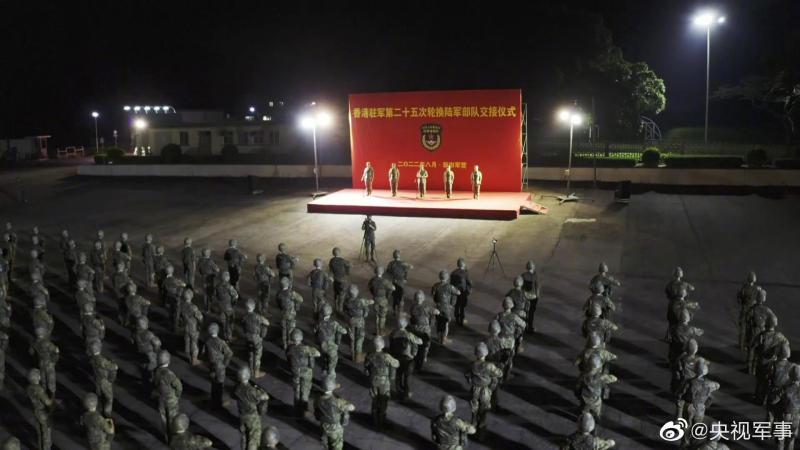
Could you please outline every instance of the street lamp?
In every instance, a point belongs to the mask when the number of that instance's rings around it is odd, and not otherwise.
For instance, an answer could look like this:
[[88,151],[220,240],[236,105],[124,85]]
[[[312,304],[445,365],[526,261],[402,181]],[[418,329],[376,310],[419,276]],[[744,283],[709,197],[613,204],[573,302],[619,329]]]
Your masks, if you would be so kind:
[[693,24],[700,28],[705,28],[707,36],[707,53],[706,76],[705,116],[704,135],[704,143],[708,143],[709,104],[710,69],[710,42],[711,30],[713,26],[722,24],[725,22],[726,18],[714,11],[704,11],[696,15],[693,19]]
[[314,164],[315,186],[316,190],[311,195],[313,199],[328,194],[319,190],[319,168],[317,146],[316,131],[318,127],[327,128],[332,124],[332,116],[328,113],[324,111],[316,111],[300,117],[299,126],[304,129],[310,129],[312,132],[313,147],[314,155]]
[[131,123],[135,131],[134,136],[135,141],[134,144],[134,154],[138,154],[138,148],[140,144],[141,138],[141,133],[149,126],[146,120],[142,118],[137,118]]
[[560,203],[575,201],[579,201],[579,197],[570,192],[571,170],[573,146],[574,127],[582,124],[583,120],[583,116],[581,112],[574,108],[563,108],[557,113],[558,121],[569,124],[569,142],[568,165],[566,172],[566,189],[567,195],[558,196]]
[[94,120],[95,130],[95,141],[96,145],[95,152],[96,154],[99,153],[99,143],[98,124],[98,120],[99,114],[97,111],[93,111],[91,114]]

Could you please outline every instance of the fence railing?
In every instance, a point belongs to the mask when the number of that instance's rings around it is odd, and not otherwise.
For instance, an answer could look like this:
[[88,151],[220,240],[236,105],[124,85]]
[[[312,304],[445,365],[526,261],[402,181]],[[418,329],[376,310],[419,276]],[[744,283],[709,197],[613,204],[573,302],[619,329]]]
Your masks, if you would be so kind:
[[[641,159],[641,154],[646,148],[655,147],[665,156],[676,155],[694,155],[735,156],[745,157],[749,151],[757,148],[762,149],[766,152],[769,159],[797,157],[794,146],[781,144],[756,144],[721,142],[710,142],[706,144],[702,142],[682,141],[663,141],[656,143],[630,142],[573,142],[573,156],[580,158],[608,157]],[[542,158],[553,158],[566,157],[568,152],[568,143],[563,140],[542,140],[529,143],[530,147],[529,152],[531,160]]]

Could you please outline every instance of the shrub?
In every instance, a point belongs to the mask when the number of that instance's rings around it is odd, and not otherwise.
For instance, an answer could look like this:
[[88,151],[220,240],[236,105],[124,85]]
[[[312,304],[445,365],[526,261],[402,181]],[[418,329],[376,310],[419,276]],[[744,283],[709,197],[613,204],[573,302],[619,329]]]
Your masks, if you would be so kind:
[[644,167],[658,167],[660,162],[661,157],[661,153],[657,148],[653,147],[649,147],[643,151],[641,158]]
[[94,160],[95,164],[99,164],[104,165],[102,164],[107,164],[107,159],[105,154],[98,154],[94,155]]
[[749,167],[760,167],[768,163],[768,159],[766,151],[760,148],[756,148],[749,151],[746,156],[746,162]]
[[679,157],[669,157],[664,160],[667,167],[676,168],[740,168],[744,162],[743,158],[738,156],[683,156]]
[[161,151],[161,159],[163,163],[168,164],[175,164],[180,162],[182,153],[182,149],[179,145],[171,143],[164,146]]
[[111,147],[106,149],[105,150],[105,154],[107,158],[107,159],[112,160],[119,159],[125,156],[125,152],[121,149],[116,147]]
[[599,157],[595,158],[577,158],[573,159],[573,167],[592,167],[607,168],[626,168],[635,167],[637,160],[633,158],[605,157]]
[[222,147],[220,154],[221,154],[223,160],[228,161],[232,161],[236,159],[239,154],[238,147],[233,144],[227,144]]

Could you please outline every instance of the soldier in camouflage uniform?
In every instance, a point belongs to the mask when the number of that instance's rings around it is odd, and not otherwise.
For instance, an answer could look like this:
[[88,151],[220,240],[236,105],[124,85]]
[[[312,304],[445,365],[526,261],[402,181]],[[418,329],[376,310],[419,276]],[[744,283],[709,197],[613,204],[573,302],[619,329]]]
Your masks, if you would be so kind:
[[712,394],[720,388],[719,383],[705,379],[709,369],[708,362],[704,359],[700,357],[696,364],[697,372],[697,376],[684,385],[679,395],[677,402],[677,418],[687,418],[689,430],[696,423],[703,422],[706,409],[712,404]]
[[95,386],[95,390],[98,397],[103,400],[103,412],[106,417],[110,417],[112,412],[114,396],[113,389],[113,385],[116,379],[118,367],[117,364],[101,354],[102,342],[96,341],[90,345],[89,354],[90,362],[93,370]]
[[789,341],[783,334],[777,330],[777,318],[773,316],[768,316],[766,323],[765,331],[754,337],[753,341],[750,346],[751,350],[751,358],[749,362],[749,371],[756,376],[756,382],[755,397],[757,402],[763,404],[766,399],[767,378],[770,365],[776,360],[778,350],[784,345],[788,345]]
[[609,274],[609,268],[605,262],[601,262],[598,269],[598,273],[591,279],[590,284],[591,285],[598,281],[602,283],[604,287],[604,294],[610,298],[612,297],[613,292],[613,288],[621,286],[621,282]]
[[112,287],[117,305],[118,313],[118,320],[124,325],[127,314],[125,300],[128,294],[127,289],[132,281],[126,271],[124,262],[116,265],[116,271],[112,276]]
[[349,422],[349,414],[356,409],[353,404],[334,394],[336,385],[334,380],[326,379],[323,385],[324,393],[316,402],[315,416],[320,422],[322,429],[322,441],[323,445],[326,450],[342,450],[344,443],[344,428]]
[[74,287],[77,277],[76,268],[78,261],[77,247],[75,241],[71,239],[68,239],[66,248],[62,252],[63,257],[70,287]]
[[368,288],[373,297],[376,323],[376,335],[383,335],[385,332],[386,319],[389,311],[389,305],[388,294],[395,290],[394,284],[384,276],[385,271],[382,266],[375,267],[375,275],[368,283]]
[[129,240],[128,234],[125,231],[120,234],[121,251],[128,255],[129,265],[130,269],[130,262],[132,262],[133,250]]
[[130,273],[131,258],[130,255],[122,250],[122,242],[116,241],[113,248],[112,255],[112,266],[116,267],[120,264],[124,265],[124,270],[126,274]]
[[181,300],[184,290],[186,290],[186,283],[182,280],[174,276],[174,268],[170,263],[166,268],[165,274],[162,283],[162,290],[163,294],[162,301],[164,305],[168,306],[173,327],[173,332],[178,333],[180,324],[181,314]]
[[219,408],[223,408],[224,398],[224,387],[226,376],[226,371],[233,357],[233,353],[226,341],[219,337],[219,326],[215,323],[211,323],[208,328],[209,338],[205,341],[204,351],[210,371],[211,379],[211,396],[212,404]]
[[262,254],[258,254],[256,257],[256,262],[254,269],[255,280],[258,291],[258,312],[265,316],[268,314],[268,307],[272,282],[276,275],[274,271],[266,263],[266,257]]
[[782,389],[791,382],[790,374],[793,364],[789,359],[791,355],[790,345],[787,343],[781,346],[778,350],[775,361],[771,364],[765,382],[766,399],[763,405],[767,407],[768,419],[772,424],[776,419],[776,410],[775,406],[779,401]]
[[302,296],[291,288],[291,281],[289,278],[284,277],[280,279],[281,289],[276,296],[277,302],[281,310],[282,346],[285,351],[287,349],[290,339],[290,334],[296,325],[296,319],[300,306],[303,302]]
[[[586,346],[582,353],[576,358],[575,364],[579,369],[582,374],[590,370],[588,366],[592,356],[596,355],[600,358],[602,366],[602,374],[609,374],[608,363],[617,359],[616,355],[606,350],[605,346],[600,335],[592,332],[587,340]],[[602,395],[604,400],[609,398],[609,387],[606,385]]]
[[232,238],[229,242],[229,246],[224,255],[224,259],[227,263],[230,276],[230,281],[234,288],[238,290],[240,277],[244,263],[247,259],[246,255],[242,253],[238,246],[238,241]]
[[333,277],[334,300],[336,309],[339,313],[343,312],[344,302],[349,283],[349,278],[351,267],[351,263],[341,256],[341,250],[336,246],[332,251],[333,256],[329,262],[329,269]]
[[698,310],[700,307],[698,302],[691,301],[687,298],[688,292],[687,287],[679,287],[675,296],[669,301],[667,314],[668,324],[666,342],[670,342],[669,330],[678,323],[683,310],[687,310],[691,315],[692,311]]
[[386,419],[387,409],[392,387],[395,381],[396,371],[399,366],[399,361],[388,353],[384,351],[384,338],[379,335],[374,338],[374,345],[375,351],[367,356],[365,363],[365,371],[370,380],[370,394],[372,398],[372,414],[375,427],[379,429],[383,429]]
[[4,450],[21,450],[21,445],[20,440],[13,436],[9,436],[3,443],[1,449]]
[[457,268],[451,272],[450,277],[451,284],[460,291],[457,298],[454,312],[456,324],[463,326],[467,324],[467,320],[465,318],[465,310],[468,302],[469,294],[471,293],[472,285],[464,258],[459,258],[457,261]]
[[97,341],[101,342],[104,340],[106,328],[104,321],[96,312],[94,303],[89,302],[84,305],[83,313],[81,319],[82,334],[84,339],[85,347],[88,353],[91,343]]
[[739,344],[742,351],[746,350],[749,343],[746,339],[746,331],[747,325],[746,321],[749,310],[755,305],[760,287],[756,284],[757,280],[756,273],[751,271],[748,275],[746,281],[737,293],[737,301],[739,312],[737,325],[739,334]]
[[99,399],[94,393],[88,393],[84,398],[84,406],[86,411],[81,417],[80,421],[82,425],[86,430],[86,435],[90,450],[110,450],[115,432],[114,421],[110,418],[104,417],[97,411]]
[[201,253],[202,256],[198,262],[198,269],[203,281],[205,300],[205,313],[207,314],[211,312],[211,307],[212,299],[215,294],[215,283],[217,275],[220,271],[218,266],[211,258],[211,250],[207,248],[204,248]]
[[156,283],[162,303],[164,298],[163,286],[163,282],[166,276],[167,271],[167,267],[172,265],[171,263],[165,254],[165,249],[163,245],[158,245],[156,249],[154,260],[155,278]]
[[260,370],[263,347],[263,342],[267,335],[269,323],[268,319],[255,311],[256,307],[256,301],[248,297],[245,303],[247,312],[242,319],[242,327],[245,340],[248,346],[248,365],[250,369],[250,373],[257,379],[265,375]]
[[315,314],[318,314],[323,304],[327,303],[326,293],[329,286],[334,279],[326,273],[322,268],[323,262],[322,258],[316,258],[313,262],[314,267],[307,277],[308,286],[311,288],[313,305]]
[[455,416],[456,406],[455,398],[450,395],[445,395],[440,402],[440,410],[442,414],[433,419],[431,423],[432,439],[438,450],[462,450],[466,448],[468,435],[476,434],[476,430],[475,426]]
[[262,434],[262,428],[261,417],[266,413],[269,399],[269,395],[265,391],[255,384],[250,382],[251,373],[249,367],[242,367],[238,374],[238,384],[234,392],[234,396],[237,401],[240,421],[241,447],[242,450],[258,450]]
[[778,419],[791,423],[791,436],[789,439],[779,440],[779,444],[778,448],[781,450],[793,450],[800,428],[800,366],[794,364],[790,371],[790,383],[781,389],[775,408]]
[[153,376],[154,392],[158,399],[158,408],[165,434],[165,439],[169,443],[172,435],[173,421],[179,412],[179,406],[182,393],[182,384],[180,380],[169,367],[171,358],[169,352],[165,350],[161,350],[158,356],[158,366],[155,371]]
[[44,328],[48,337],[51,336],[54,328],[54,321],[52,316],[48,311],[46,298],[38,294],[33,300],[34,307],[31,314],[32,318],[32,329],[35,330],[39,328]]
[[513,337],[515,344],[515,353],[521,352],[523,349],[522,345],[523,335],[526,325],[525,320],[513,311],[514,303],[512,297],[505,297],[503,301],[503,312],[497,314],[494,319],[500,324],[502,336]]
[[502,329],[500,323],[496,320],[492,320],[489,325],[489,332],[490,336],[486,339],[485,343],[489,353],[486,359],[499,367],[503,372],[503,380],[507,380],[513,365],[513,359],[515,355],[515,342],[513,336],[504,335],[501,333]]
[[93,244],[89,259],[94,272],[94,290],[98,293],[103,293],[104,287],[104,281],[106,272],[107,256],[102,240],[96,240]]
[[675,267],[673,274],[673,278],[668,283],[665,288],[665,295],[669,301],[673,300],[679,297],[681,288],[686,288],[687,293],[695,290],[694,286],[684,280],[684,270],[680,267]]
[[196,274],[198,258],[192,245],[192,239],[188,237],[184,239],[184,246],[181,251],[181,257],[183,268],[184,282],[193,289],[195,285],[195,274]]
[[85,252],[79,252],[78,255],[78,261],[75,268],[76,276],[76,280],[75,284],[73,288],[77,289],[77,285],[80,280],[84,280],[87,281],[88,287],[91,289],[93,285],[95,275],[95,271],[88,263],[88,258]]
[[10,281],[14,280],[13,274],[16,260],[18,240],[18,236],[14,230],[12,224],[7,222],[6,225],[6,231],[4,234],[4,238],[6,245],[6,254],[5,256],[9,266],[8,272]]
[[48,332],[45,328],[37,328],[35,331],[36,340],[28,353],[36,357],[38,371],[43,386],[49,393],[51,398],[55,397],[56,388],[57,384],[55,367],[58,362],[60,355],[60,350],[50,339]]
[[145,269],[145,282],[147,287],[155,287],[155,247],[153,243],[153,234],[146,234],[145,238],[145,242],[142,247],[142,251],[141,255],[143,264]]
[[399,317],[400,313],[404,310],[404,290],[407,282],[408,272],[413,269],[413,265],[403,262],[400,258],[400,250],[395,249],[393,252],[393,259],[388,264],[386,268],[386,276],[393,282],[395,289],[392,296],[395,315]]
[[226,341],[231,342],[233,339],[233,329],[235,321],[235,311],[234,307],[238,300],[239,296],[238,292],[231,282],[230,274],[226,271],[221,274],[221,282],[217,285],[215,290],[217,305],[219,309],[223,335]]
[[456,302],[458,297],[462,292],[450,283],[448,271],[440,271],[439,276],[439,281],[432,286],[431,293],[434,302],[437,308],[441,312],[436,317],[437,335],[439,343],[443,345],[448,344],[449,327],[450,323],[454,318]]
[[348,320],[351,343],[351,356],[356,363],[360,363],[364,362],[363,343],[365,336],[365,331],[366,319],[369,313],[370,306],[374,304],[373,300],[360,297],[358,288],[355,284],[351,284],[349,288],[349,292],[344,304],[344,313]]
[[150,301],[137,294],[137,286],[132,281],[128,286],[127,290],[128,294],[125,300],[126,312],[126,316],[122,323],[123,326],[127,326],[131,328],[132,332],[135,331],[136,325],[140,317],[147,317],[149,312]]
[[192,303],[194,293],[191,289],[183,292],[183,303],[181,307],[182,321],[184,325],[184,348],[187,359],[193,366],[198,364],[200,328],[203,324],[204,317],[198,306]]
[[295,266],[300,260],[296,257],[292,256],[287,253],[287,245],[281,242],[278,246],[278,253],[276,256],[276,268],[278,271],[278,279],[287,278],[291,284],[293,280],[293,270]]
[[32,411],[36,422],[37,442],[36,448],[39,450],[50,450],[52,446],[52,427],[50,415],[52,409],[55,405],[55,400],[47,395],[44,389],[41,385],[41,375],[39,369],[31,369],[28,373],[28,380],[29,384],[25,390],[32,406]]
[[671,390],[676,399],[683,388],[684,384],[697,376],[697,363],[701,357],[697,354],[699,345],[695,339],[690,339],[685,343],[684,351],[676,360],[671,368],[672,373]]
[[35,249],[30,251],[30,260],[28,266],[28,273],[32,279],[35,274],[43,278],[46,274],[46,267],[42,261],[38,250]]
[[419,345],[415,360],[415,369],[418,373],[422,371],[427,359],[431,344],[431,325],[435,318],[440,312],[432,302],[426,302],[424,291],[417,291],[414,296],[415,302],[410,311],[410,319],[411,331],[423,342]]
[[566,438],[565,442],[560,446],[560,450],[606,450],[615,447],[615,441],[611,439],[607,439],[601,438],[595,435],[595,421],[592,415],[588,413],[582,413],[578,419],[578,430]]
[[36,256],[33,258],[39,261],[37,262],[43,263],[44,261],[45,252],[44,239],[42,239],[41,235],[35,235],[31,237],[31,247],[33,251],[36,251]]
[[276,427],[272,426],[267,426],[262,435],[262,443],[258,450],[287,450],[289,448],[280,443],[280,436],[279,431]]
[[76,303],[80,312],[82,312],[85,304],[90,303],[93,305],[96,304],[96,299],[91,290],[91,287],[88,280],[83,279],[79,279],[76,286],[76,290],[75,297]]
[[746,344],[745,348],[748,363],[753,357],[754,350],[751,345],[756,337],[765,331],[767,322],[771,317],[776,317],[773,311],[766,304],[767,291],[760,287],[756,299],[756,304],[751,307],[746,316]]
[[[513,301],[513,307],[512,311],[524,320],[526,319],[530,309],[530,302],[522,288],[524,284],[524,281],[520,275],[513,280],[513,288],[506,293],[505,297],[511,298]],[[527,327],[527,321],[526,323],[526,329]],[[521,337],[520,342],[521,344]]]
[[0,328],[0,391],[4,390],[4,385],[6,365],[6,355],[8,348],[9,340],[9,336],[3,328]]
[[584,312],[587,313],[595,305],[599,306],[601,310],[601,317],[603,318],[610,319],[612,312],[616,310],[616,306],[612,300],[604,294],[604,287],[601,281],[597,281],[590,286],[590,290],[592,294],[586,301],[584,305]]
[[397,397],[401,400],[407,400],[410,396],[409,378],[419,347],[423,343],[422,339],[406,329],[408,325],[408,321],[405,316],[401,316],[398,320],[398,327],[390,336],[390,351],[393,357],[398,360],[399,364],[396,373],[396,390]]
[[592,414],[595,420],[599,420],[602,412],[603,396],[607,385],[617,381],[617,377],[607,373],[603,373],[603,363],[600,355],[594,354],[586,362],[586,370],[581,372],[576,387],[575,393],[580,403],[581,408],[581,412],[588,412]]
[[290,366],[294,391],[294,401],[295,413],[299,416],[303,416],[308,408],[308,401],[313,379],[313,374],[314,360],[320,356],[320,352],[313,347],[303,344],[303,334],[301,330],[294,328],[291,333],[291,342],[286,351],[286,356]]
[[582,334],[584,338],[588,338],[591,333],[598,333],[602,338],[604,344],[608,344],[611,338],[613,332],[618,331],[618,326],[609,320],[601,317],[602,312],[599,305],[594,305],[588,312],[587,316],[584,321],[582,327]]
[[335,378],[335,374],[338,361],[338,355],[340,342],[342,336],[348,334],[348,330],[332,317],[333,310],[330,304],[325,303],[322,307],[321,315],[321,319],[316,326],[316,337],[321,350],[322,358],[322,366],[324,378],[330,377]]
[[536,329],[534,325],[534,320],[540,294],[541,286],[535,264],[532,260],[526,263],[526,271],[519,276],[523,279],[523,284],[522,289],[525,296],[529,303],[529,308],[525,318],[526,322],[526,330],[528,334],[534,333]]
[[670,340],[668,358],[671,367],[674,367],[676,359],[680,356],[687,342],[691,339],[698,340],[703,334],[703,330],[694,326],[690,325],[690,315],[687,310],[683,310],[679,319],[679,323],[670,328]]
[[140,366],[143,380],[152,381],[154,371],[158,366],[157,358],[161,348],[161,341],[149,328],[149,320],[145,317],[140,317],[137,322],[137,329],[134,335],[134,342],[138,351],[142,357]]
[[486,416],[493,405],[494,393],[498,386],[503,376],[503,371],[492,363],[485,360],[489,352],[485,343],[481,342],[475,348],[476,360],[465,374],[465,378],[470,385],[472,398],[470,402],[472,413],[472,425],[476,427],[478,438],[482,435],[486,425]]
[[213,443],[209,438],[194,434],[188,431],[190,423],[188,416],[182,413],[175,416],[173,425],[174,431],[170,439],[170,450],[198,450],[212,447]]

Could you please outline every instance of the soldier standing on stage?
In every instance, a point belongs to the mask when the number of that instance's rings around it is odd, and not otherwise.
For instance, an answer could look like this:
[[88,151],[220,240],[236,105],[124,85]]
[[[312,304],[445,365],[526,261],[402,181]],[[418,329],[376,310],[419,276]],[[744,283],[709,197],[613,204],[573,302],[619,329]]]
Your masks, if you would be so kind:
[[365,188],[365,195],[368,196],[372,195],[374,177],[375,173],[374,169],[369,161],[368,161],[362,175],[361,180],[364,184]]
[[263,341],[267,335],[269,321],[262,315],[255,311],[256,304],[254,300],[249,298],[245,303],[247,312],[242,319],[242,325],[244,334],[248,347],[248,358],[250,371],[253,377],[260,378],[265,374],[260,371],[261,360],[263,347]]
[[55,400],[47,395],[44,389],[41,385],[41,375],[39,369],[31,369],[28,373],[28,380],[29,384],[26,390],[27,395],[32,405],[33,415],[36,421],[37,441],[37,448],[40,450],[50,450],[52,446],[52,428],[50,416],[51,411],[55,404]]
[[472,288],[471,282],[464,258],[459,258],[457,262],[457,267],[450,275],[450,283],[461,292],[457,296],[454,313],[456,325],[464,326],[468,323],[465,317],[465,310],[468,302],[468,298]]
[[278,271],[278,275],[279,279],[286,278],[290,281],[290,285],[293,281],[293,270],[295,266],[299,262],[299,258],[292,256],[287,253],[287,245],[281,242],[278,246],[278,253],[276,256],[276,268]]
[[413,333],[406,330],[408,323],[406,318],[401,316],[398,320],[398,328],[390,335],[390,351],[393,357],[398,360],[399,364],[396,374],[396,393],[399,399],[404,400],[410,397],[409,379],[414,361],[418,351],[419,346],[423,344],[423,341]]
[[600,355],[596,354],[590,357],[585,363],[585,368],[579,376],[575,393],[580,403],[581,411],[591,413],[595,420],[599,420],[601,416],[604,394],[607,390],[607,385],[617,381],[617,377],[603,372],[603,362]]
[[335,379],[335,373],[338,361],[338,354],[341,336],[348,334],[348,330],[332,317],[333,310],[329,304],[325,303],[322,307],[321,312],[321,318],[316,326],[316,335],[318,343],[322,352],[322,367],[325,378],[331,377]]
[[[310,392],[312,386],[314,361],[316,358],[320,357],[320,352],[313,347],[303,344],[303,334],[301,330],[295,328],[291,333],[291,345],[287,346],[286,354],[292,374],[294,391],[294,402],[295,412],[298,416],[302,416],[307,411]],[[326,378],[327,381],[332,378]]]
[[106,417],[110,417],[112,412],[114,398],[113,389],[113,385],[116,379],[118,367],[117,364],[101,354],[102,343],[98,340],[91,343],[89,352],[90,362],[93,370],[95,385],[95,391],[98,397],[104,401],[103,413]]
[[221,274],[221,282],[216,286],[215,291],[217,303],[219,310],[222,327],[223,335],[226,341],[230,342],[233,338],[233,328],[235,320],[235,314],[234,305],[238,300],[239,296],[238,292],[231,282],[230,274],[226,271]]
[[247,259],[247,256],[240,251],[238,247],[238,241],[232,238],[229,242],[229,246],[224,255],[224,259],[228,265],[228,271],[230,275],[230,281],[234,288],[238,290],[239,288],[239,282],[242,269],[244,263]]
[[399,184],[400,175],[400,171],[397,167],[396,163],[391,163],[391,167],[388,173],[389,182],[392,194],[392,197],[396,197]]
[[449,325],[453,318],[457,297],[462,293],[450,283],[448,271],[440,271],[439,276],[439,281],[432,286],[431,292],[435,304],[440,313],[436,318],[437,332],[437,336],[440,344],[445,345],[449,342],[448,336],[449,332]]
[[376,323],[376,335],[384,335],[386,320],[389,310],[389,306],[388,293],[395,291],[393,283],[384,276],[384,268],[378,265],[375,269],[375,276],[368,282],[368,288],[373,297]]
[[696,362],[697,376],[684,385],[679,395],[677,403],[678,418],[687,418],[689,429],[696,423],[704,422],[705,412],[712,402],[712,394],[720,388],[719,383],[705,379],[708,372],[708,363],[705,359],[701,358]]
[[94,393],[88,393],[84,398],[84,405],[86,412],[81,416],[80,421],[86,430],[87,438],[90,450],[110,450],[115,431],[114,423],[112,419],[107,417],[103,417],[97,410],[99,399]]
[[515,355],[515,343],[513,335],[504,335],[501,333],[502,329],[500,323],[496,320],[491,320],[489,327],[489,331],[490,335],[485,342],[489,353],[486,359],[493,363],[503,371],[503,380],[508,380],[510,372],[513,366],[513,359]]
[[432,439],[438,450],[462,450],[466,448],[467,444],[467,436],[477,433],[475,426],[455,416],[456,406],[455,398],[450,395],[445,395],[440,402],[440,410],[442,414],[436,417],[431,423]]
[[534,324],[534,320],[540,294],[541,285],[538,278],[535,264],[532,260],[527,262],[525,271],[520,276],[523,280],[522,290],[526,299],[528,300],[529,306],[525,319],[527,325],[526,330],[528,334],[533,334],[536,330]]
[[38,371],[40,377],[44,388],[49,392],[51,398],[55,397],[56,388],[57,384],[55,367],[58,362],[60,354],[60,350],[50,339],[48,332],[45,328],[37,328],[35,331],[36,340],[28,353],[36,356]]
[[188,289],[183,292],[183,303],[180,309],[184,326],[184,348],[187,359],[193,366],[198,364],[200,327],[202,326],[204,318],[203,314],[200,310],[192,301],[194,295],[194,291]]
[[179,405],[182,392],[182,384],[180,380],[169,367],[171,358],[169,352],[165,350],[161,350],[158,356],[158,366],[154,372],[153,381],[155,392],[158,398],[158,406],[162,424],[165,434],[165,439],[169,444],[172,434],[173,422],[179,411]]
[[262,429],[261,418],[266,412],[269,399],[269,395],[262,389],[256,385],[250,382],[251,373],[249,367],[244,367],[239,370],[238,379],[239,382],[234,392],[234,396],[237,401],[240,421],[241,447],[242,450],[258,450],[261,441]]
[[416,174],[416,180],[418,191],[418,198],[424,198],[426,192],[426,188],[428,173],[423,162],[420,162],[419,169]]
[[364,232],[363,243],[365,252],[366,260],[373,262],[376,262],[376,251],[375,232],[377,228],[376,223],[372,219],[372,215],[367,215],[362,225],[362,229]]
[[262,254],[257,254],[254,270],[255,279],[258,291],[258,312],[266,317],[267,314],[272,282],[276,275],[272,268],[267,265],[265,256]]
[[404,288],[407,282],[408,272],[413,269],[413,265],[406,263],[400,259],[400,250],[395,249],[393,252],[393,259],[388,264],[386,268],[386,275],[393,283],[395,288],[392,295],[394,312],[398,318],[404,307]]
[[452,170],[451,164],[446,164],[445,170],[443,174],[443,178],[446,196],[447,198],[451,198],[453,185],[454,184],[455,174]]
[[205,343],[204,350],[210,370],[211,380],[211,394],[212,404],[217,407],[223,408],[224,387],[226,376],[226,371],[233,357],[233,353],[226,341],[219,337],[219,326],[215,323],[211,323],[208,328],[208,332],[210,336]]
[[290,339],[290,334],[296,325],[296,319],[300,306],[303,302],[302,296],[291,288],[291,283],[290,279],[285,277],[280,279],[281,289],[276,296],[278,304],[281,310],[282,346],[285,351],[287,349]]
[[359,363],[363,362],[364,358],[363,349],[363,343],[365,336],[365,320],[369,313],[369,307],[374,304],[373,300],[360,297],[358,288],[355,284],[351,284],[349,288],[349,294],[344,305],[344,313],[348,320],[350,328],[349,332],[351,340],[351,355],[354,362]]
[[145,271],[145,279],[146,286],[151,288],[155,286],[155,247],[153,243],[153,234],[146,234],[145,239],[145,243],[143,244],[141,256]]
[[205,247],[201,252],[201,257],[198,263],[198,269],[203,282],[205,298],[205,313],[210,313],[211,309],[212,299],[215,294],[215,283],[217,275],[220,271],[219,267],[217,265],[211,258],[211,250]]
[[739,334],[739,344],[742,351],[746,350],[749,343],[746,339],[746,331],[747,325],[746,323],[747,315],[751,307],[755,305],[758,295],[759,287],[756,283],[757,279],[755,272],[751,271],[748,275],[747,279],[740,289],[737,294],[737,301],[739,308],[738,328]]
[[322,269],[323,261],[321,258],[315,258],[313,262],[314,267],[307,277],[308,284],[311,288],[313,306],[315,315],[319,313],[323,305],[327,303],[326,294],[329,284],[334,280]]
[[367,356],[365,363],[365,371],[370,380],[370,394],[372,398],[372,412],[375,428],[382,429],[386,420],[386,414],[392,387],[394,384],[396,374],[396,370],[399,366],[399,361],[388,353],[384,351],[384,341],[383,337],[379,335],[374,340],[375,351]]
[[492,401],[494,393],[503,377],[503,371],[492,363],[486,360],[488,353],[488,349],[485,343],[481,342],[475,348],[476,360],[465,374],[467,380],[471,387],[472,398],[470,402],[472,413],[472,425],[476,427],[478,437],[482,434],[486,426],[486,416],[493,405]]
[[324,394],[317,400],[316,404],[315,415],[321,424],[323,433],[322,438],[323,447],[327,450],[342,450],[344,443],[344,426],[348,425],[349,421],[349,413],[355,410],[355,406],[351,403],[333,394],[336,387],[335,381],[331,379],[326,379],[323,384]]
[[150,301],[137,294],[137,285],[131,282],[128,286],[127,290],[128,294],[125,300],[125,307],[127,315],[121,325],[131,328],[134,331],[139,318],[148,316]]
[[410,318],[411,330],[422,342],[419,346],[415,361],[415,368],[417,372],[421,372],[425,363],[426,363],[431,344],[432,323],[440,313],[433,303],[427,302],[423,291],[417,291],[415,294],[415,303],[410,312]]
[[473,193],[473,198],[478,200],[480,193],[483,176],[482,172],[479,170],[479,166],[475,165],[473,171],[471,175],[471,181]]
[[351,268],[351,263],[341,256],[341,250],[336,246],[332,251],[333,256],[329,262],[329,269],[334,279],[333,285],[334,291],[334,298],[336,309],[340,314],[343,310],[343,305],[344,299],[349,283],[349,276]]
[[195,251],[192,245],[192,239],[188,237],[184,239],[184,246],[181,252],[181,257],[183,266],[184,280],[187,285],[194,288],[195,284],[195,275],[197,267],[197,259]]
[[514,338],[515,346],[515,353],[521,352],[523,349],[522,344],[523,336],[526,326],[526,322],[513,310],[514,302],[512,298],[507,296],[503,301],[503,312],[497,314],[494,319],[501,325],[501,335]]
[[161,341],[149,328],[149,320],[145,317],[141,317],[137,322],[137,328],[133,339],[137,349],[142,357],[142,361],[140,365],[142,374],[142,378],[152,382],[154,372],[158,366],[158,355],[161,349]]
[[592,415],[588,413],[582,413],[578,419],[578,430],[574,433],[567,437],[566,441],[561,445],[560,450],[607,450],[615,446],[615,441],[612,439],[607,439],[601,438],[595,435],[595,421]]

